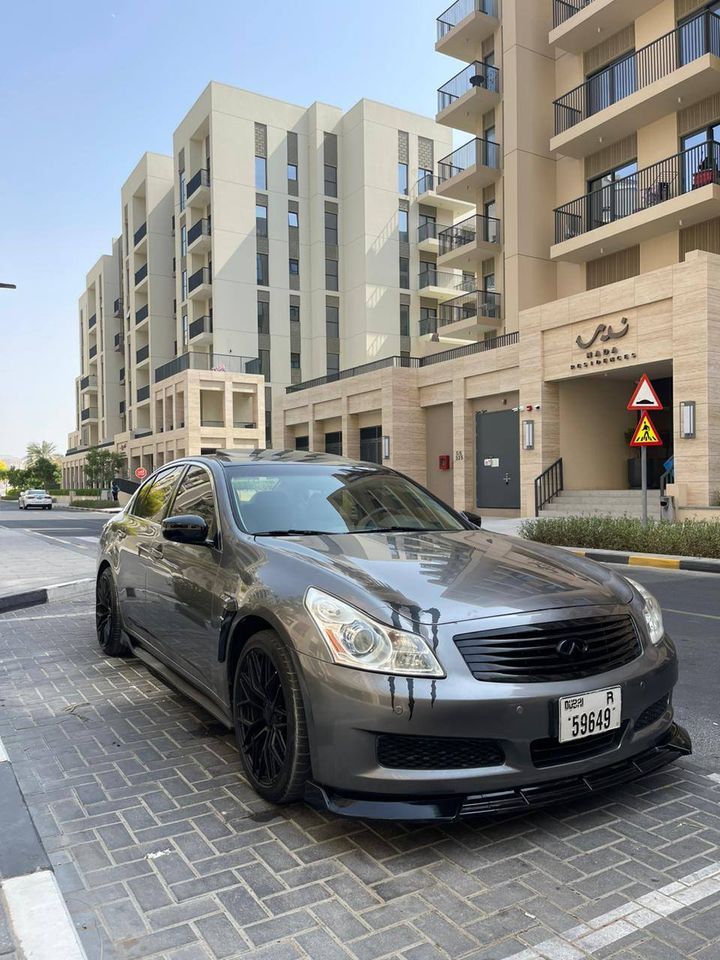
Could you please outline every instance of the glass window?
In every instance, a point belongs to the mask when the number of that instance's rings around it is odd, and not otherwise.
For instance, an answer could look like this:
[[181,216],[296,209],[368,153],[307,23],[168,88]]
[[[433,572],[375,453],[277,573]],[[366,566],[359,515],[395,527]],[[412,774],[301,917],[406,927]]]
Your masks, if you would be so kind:
[[324,164],[324,191],[326,196],[333,197],[338,197],[338,190],[337,167],[329,164]]
[[[588,188],[589,197],[588,204],[589,229],[594,229],[635,212],[639,207],[641,199],[638,195],[637,174],[637,163],[633,161],[608,172],[604,175],[589,181]],[[661,192],[667,200],[670,194],[670,184],[660,177],[655,185],[647,189]],[[644,198],[647,206],[647,197]]]
[[183,211],[185,209],[186,201],[186,191],[185,174],[182,170],[179,175],[179,201],[180,211]]
[[268,254],[256,254],[256,266],[257,284],[261,286],[269,286],[269,275]]
[[298,451],[309,451],[309,436],[299,436],[295,438],[295,449]]
[[291,352],[290,357],[291,365],[291,369],[300,370],[301,366],[300,358],[300,354],[298,353]]
[[586,82],[588,115],[592,115],[628,96],[637,89],[637,60],[633,52],[622,56],[596,73],[588,77]]
[[300,306],[295,304],[291,304],[289,310],[290,321],[300,323]]
[[407,163],[399,162],[397,167],[398,175],[398,192],[401,194],[407,195],[409,186],[408,177],[409,172]]
[[255,156],[255,185],[257,189],[263,190],[267,190],[267,160],[263,157]]
[[338,244],[338,217],[337,213],[329,211],[325,211],[325,244],[337,246]]
[[291,276],[299,276],[299,260],[295,258],[289,258],[289,272]]
[[131,514],[139,518],[159,523],[163,517],[165,510],[174,488],[176,482],[183,468],[178,467],[158,473],[156,476],[150,478],[142,485],[137,494],[132,507]]
[[[712,183],[720,183],[720,124],[713,124],[702,130],[682,138],[682,149],[685,155],[683,159],[683,190],[688,191]],[[717,22],[720,28],[720,17]]]
[[299,216],[298,212],[294,211],[288,211],[288,224],[289,228],[299,228]]
[[400,304],[400,335],[404,337],[410,336],[410,304]]
[[401,288],[406,289],[410,288],[409,258],[405,257],[399,257],[399,284]]
[[256,233],[258,237],[268,237],[268,211],[265,205],[256,204]]
[[339,307],[331,305],[326,305],[326,336],[329,338],[339,338]]
[[409,242],[409,215],[407,210],[400,209],[398,214],[399,230],[399,237],[401,242]]
[[270,355],[270,350],[260,349],[258,352],[258,357],[260,364],[260,372],[268,382],[271,378]]
[[498,235],[498,222],[496,216],[496,203],[494,200],[484,204],[484,215],[486,219],[485,228],[485,234],[487,241],[493,243],[497,241]]
[[188,295],[188,281],[187,270],[182,270],[181,281],[182,300],[186,300]]
[[168,516],[194,515],[202,517],[208,525],[208,539],[214,539],[218,531],[218,526],[215,496],[211,478],[208,472],[201,467],[191,466],[178,488],[176,496]]
[[258,301],[257,306],[258,334],[270,334],[269,302],[263,301]]
[[182,317],[183,341],[183,345],[187,346],[189,339],[189,322],[187,314],[183,314]]
[[339,289],[338,262],[337,260],[326,259],[325,263],[326,283],[326,289],[336,291]]
[[419,168],[418,194],[421,194],[434,188],[434,183],[433,170],[428,168]]
[[339,354],[329,353],[326,356],[326,366],[328,374],[338,373],[340,368],[340,358]]
[[298,181],[298,169],[297,164],[292,163],[288,163],[287,168],[287,177],[289,181]]
[[325,434],[325,452],[334,455],[342,456],[342,432],[338,431],[336,432],[330,432]]
[[187,256],[187,229],[185,224],[181,228],[181,256]]

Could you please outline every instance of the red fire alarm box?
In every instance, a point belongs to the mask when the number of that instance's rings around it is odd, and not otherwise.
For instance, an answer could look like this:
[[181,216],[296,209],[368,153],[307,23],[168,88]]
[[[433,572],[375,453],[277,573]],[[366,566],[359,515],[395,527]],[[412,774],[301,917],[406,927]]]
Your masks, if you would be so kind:
[[450,455],[439,455],[439,469],[442,471],[446,471],[450,470]]

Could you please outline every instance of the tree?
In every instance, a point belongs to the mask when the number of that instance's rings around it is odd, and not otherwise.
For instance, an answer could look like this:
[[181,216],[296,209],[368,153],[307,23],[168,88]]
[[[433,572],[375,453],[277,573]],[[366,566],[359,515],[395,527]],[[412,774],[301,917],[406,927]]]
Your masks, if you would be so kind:
[[5,480],[7,475],[8,469],[7,465],[4,461],[0,460],[0,481]]
[[107,487],[115,476],[126,472],[127,464],[125,456],[119,453],[99,449],[95,447],[89,450],[85,464],[85,473],[89,483],[94,487],[101,488]]
[[38,456],[34,461],[29,471],[33,479],[33,484],[40,488],[46,489],[59,488],[61,481],[60,470],[55,462],[46,457]]
[[38,442],[32,442],[27,445],[26,452],[26,465],[31,466],[39,458],[51,459],[55,455],[56,447],[52,442],[45,441]]

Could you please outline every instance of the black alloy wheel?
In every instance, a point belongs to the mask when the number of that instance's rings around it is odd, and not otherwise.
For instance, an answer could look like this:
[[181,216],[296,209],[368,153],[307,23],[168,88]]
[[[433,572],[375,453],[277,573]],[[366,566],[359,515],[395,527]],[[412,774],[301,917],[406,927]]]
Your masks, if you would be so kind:
[[129,651],[123,636],[119,618],[117,595],[112,575],[109,568],[104,568],[98,579],[96,589],[96,626],[98,642],[103,652],[108,656],[114,657],[128,655]]

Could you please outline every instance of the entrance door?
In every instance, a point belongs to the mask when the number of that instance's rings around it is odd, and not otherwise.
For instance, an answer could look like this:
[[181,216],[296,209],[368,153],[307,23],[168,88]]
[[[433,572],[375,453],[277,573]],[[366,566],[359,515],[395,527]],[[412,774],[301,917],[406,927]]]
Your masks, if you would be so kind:
[[477,506],[481,508],[520,509],[520,460],[519,437],[519,415],[512,411],[489,412],[476,414],[476,452]]

